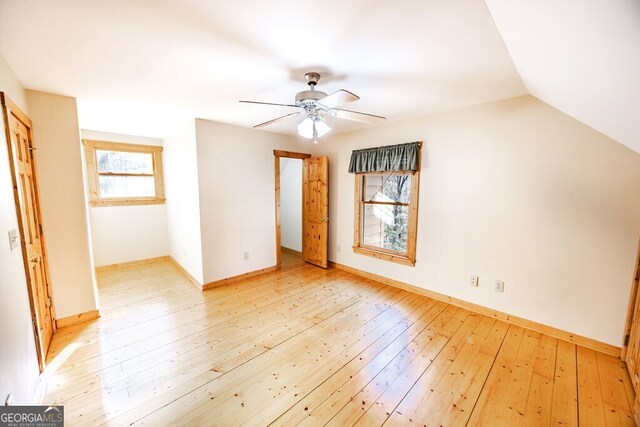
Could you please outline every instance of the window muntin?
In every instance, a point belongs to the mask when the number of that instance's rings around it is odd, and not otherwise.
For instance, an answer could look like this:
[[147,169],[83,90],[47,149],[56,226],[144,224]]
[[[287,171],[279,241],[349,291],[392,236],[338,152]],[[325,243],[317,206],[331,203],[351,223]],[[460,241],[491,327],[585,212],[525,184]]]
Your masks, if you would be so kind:
[[91,141],[85,140],[85,156],[86,156],[90,195],[90,203],[95,206],[126,205],[164,203],[164,188],[162,179],[162,147],[127,144],[99,141]]

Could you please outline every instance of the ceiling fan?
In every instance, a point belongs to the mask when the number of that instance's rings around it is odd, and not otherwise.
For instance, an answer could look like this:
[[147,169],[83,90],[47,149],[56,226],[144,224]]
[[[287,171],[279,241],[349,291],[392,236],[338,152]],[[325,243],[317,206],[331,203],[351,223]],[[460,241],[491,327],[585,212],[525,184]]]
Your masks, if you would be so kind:
[[289,117],[303,114],[307,117],[298,124],[297,129],[300,136],[309,139],[313,139],[315,143],[331,129],[326,120],[326,116],[372,124],[383,122],[387,119],[381,116],[337,108],[336,107],[359,100],[358,96],[346,90],[342,89],[328,95],[324,92],[315,90],[316,85],[320,79],[320,74],[315,72],[308,72],[305,76],[310,89],[296,93],[294,104],[283,104],[242,100],[238,102],[299,108],[302,110],[285,115],[254,126],[254,128],[259,128],[273,124]]

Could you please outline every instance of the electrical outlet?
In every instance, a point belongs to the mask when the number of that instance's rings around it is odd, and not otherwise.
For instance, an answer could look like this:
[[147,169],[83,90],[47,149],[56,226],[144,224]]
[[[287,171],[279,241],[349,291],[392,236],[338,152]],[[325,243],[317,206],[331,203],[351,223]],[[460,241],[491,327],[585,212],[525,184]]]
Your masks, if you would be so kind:
[[471,275],[469,281],[469,285],[473,287],[478,287],[479,283],[479,279],[477,275]]
[[243,254],[243,259],[245,260],[249,260],[249,253],[250,252],[246,251]]
[[496,280],[495,283],[495,291],[498,292],[503,293],[504,291],[504,281],[498,280]]
[[336,247],[336,252],[340,252],[341,250],[341,248],[339,244],[337,244]]

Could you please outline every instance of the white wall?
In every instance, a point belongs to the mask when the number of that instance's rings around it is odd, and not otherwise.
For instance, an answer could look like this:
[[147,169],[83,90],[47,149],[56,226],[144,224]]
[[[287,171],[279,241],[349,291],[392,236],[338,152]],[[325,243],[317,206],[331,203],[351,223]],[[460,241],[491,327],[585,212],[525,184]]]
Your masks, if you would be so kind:
[[198,175],[198,167],[195,122],[191,121],[164,139],[163,160],[165,184],[166,208],[168,230],[169,254],[189,272],[193,278],[201,284],[203,283],[202,243],[200,219],[200,209]]
[[280,191],[281,205],[280,210],[281,218],[281,246],[302,252],[302,170],[303,162],[301,159],[285,158],[280,158]]
[[[3,404],[8,394],[12,394],[14,404],[32,404],[39,373],[37,359],[22,253],[19,247],[11,251],[9,247],[8,232],[13,229],[19,230],[13,194],[13,189],[4,124],[4,118],[0,122],[0,344],[0,404]],[[3,58],[0,56],[0,90],[10,97],[24,112],[28,113],[26,98],[26,93]]]
[[640,86],[637,82],[640,71],[640,58],[638,54],[640,37],[640,2],[636,0],[596,1],[567,0],[562,2],[530,0],[514,2],[507,0],[486,0],[486,4],[510,54],[512,60],[527,88],[527,92],[640,153],[640,121],[637,116],[640,109]]
[[[169,249],[166,210],[166,204],[154,205],[108,206],[90,207],[91,233],[95,266],[102,266],[169,255]],[[153,138],[101,132],[88,130],[82,130],[82,138],[93,140],[157,146],[162,146],[162,140]]]
[[[351,266],[616,345],[621,344],[640,228],[640,155],[532,97],[527,96],[458,111],[389,124],[381,127],[330,136],[318,144],[316,152],[330,156],[330,259]],[[354,176],[346,173],[352,149],[424,140],[420,194],[416,267],[412,268],[352,253]],[[473,288],[467,285],[471,273],[480,275],[480,288]],[[504,294],[492,291],[496,278],[506,281]]]
[[56,319],[62,318],[97,309],[97,295],[92,257],[86,193],[83,176],[82,148],[80,138],[76,102],[75,98],[28,90],[27,95],[33,127],[34,144],[37,148],[35,154],[39,179],[41,208],[55,314]]
[[[275,232],[275,190],[274,149],[302,152],[310,152],[310,142],[301,142],[295,137],[250,129],[198,119],[196,123],[197,145],[197,156],[199,177],[204,279],[205,283],[276,265]],[[249,252],[249,260],[243,260],[244,251]]]

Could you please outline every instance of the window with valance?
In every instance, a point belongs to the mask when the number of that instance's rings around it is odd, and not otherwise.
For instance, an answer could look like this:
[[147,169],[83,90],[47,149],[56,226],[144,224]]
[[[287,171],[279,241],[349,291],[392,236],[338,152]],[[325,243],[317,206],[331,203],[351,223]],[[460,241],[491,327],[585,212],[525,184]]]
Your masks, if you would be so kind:
[[421,152],[421,141],[403,144],[357,150],[353,150],[348,171],[355,174],[355,207],[354,244],[353,249],[357,253],[407,265],[415,266],[419,176]]

